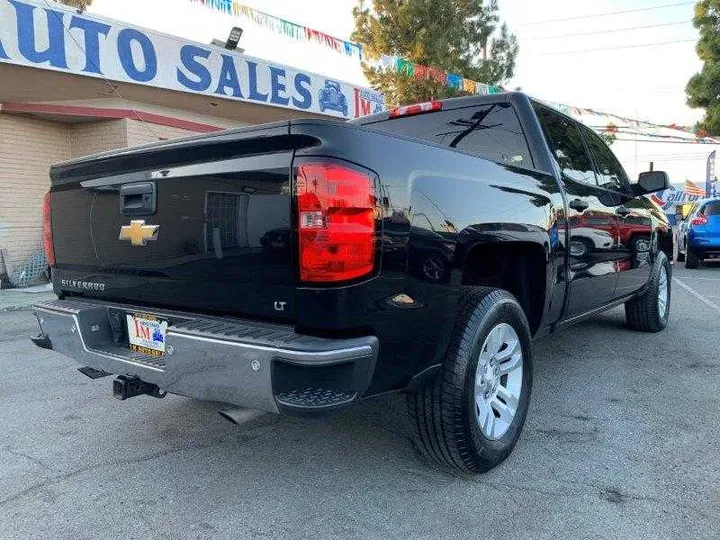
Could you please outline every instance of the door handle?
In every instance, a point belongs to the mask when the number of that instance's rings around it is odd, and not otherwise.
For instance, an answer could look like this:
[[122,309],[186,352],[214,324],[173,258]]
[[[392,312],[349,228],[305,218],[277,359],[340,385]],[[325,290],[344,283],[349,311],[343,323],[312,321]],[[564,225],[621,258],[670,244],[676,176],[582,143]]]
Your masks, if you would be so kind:
[[145,183],[128,184],[121,186],[119,194],[120,196],[120,214],[128,216],[145,216],[152,215],[156,212],[157,206],[156,187],[154,182],[143,182]]
[[589,203],[582,199],[577,198],[570,201],[568,205],[570,208],[575,210],[579,212],[582,212],[589,208]]
[[628,215],[632,212],[631,210],[623,206],[621,206],[616,209],[616,214],[622,217],[624,217]]

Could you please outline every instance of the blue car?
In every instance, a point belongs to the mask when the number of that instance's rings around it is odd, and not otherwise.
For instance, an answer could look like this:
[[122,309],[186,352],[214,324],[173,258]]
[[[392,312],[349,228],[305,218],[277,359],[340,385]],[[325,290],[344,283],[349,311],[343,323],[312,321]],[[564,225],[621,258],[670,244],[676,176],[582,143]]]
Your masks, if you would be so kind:
[[326,80],[324,88],[320,89],[318,93],[319,103],[321,112],[325,112],[327,110],[333,110],[342,113],[344,117],[348,115],[348,104],[346,96],[344,95],[338,82],[329,80]]
[[695,204],[692,210],[684,222],[679,225],[678,232],[678,261],[685,261],[686,268],[693,269],[698,268],[701,261],[708,258],[720,256],[720,198],[702,200]]

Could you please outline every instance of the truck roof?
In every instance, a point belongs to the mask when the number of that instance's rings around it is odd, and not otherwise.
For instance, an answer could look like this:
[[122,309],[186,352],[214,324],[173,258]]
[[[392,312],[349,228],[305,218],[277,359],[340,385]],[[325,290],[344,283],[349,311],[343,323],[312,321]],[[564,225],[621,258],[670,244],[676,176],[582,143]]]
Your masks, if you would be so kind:
[[[527,100],[532,99],[523,92],[503,92],[503,93],[483,95],[475,95],[437,100],[441,102],[443,106],[443,110],[449,110],[486,104],[506,102],[514,103],[519,100]],[[364,116],[351,120],[348,122],[362,125],[374,123],[390,119],[390,110]]]

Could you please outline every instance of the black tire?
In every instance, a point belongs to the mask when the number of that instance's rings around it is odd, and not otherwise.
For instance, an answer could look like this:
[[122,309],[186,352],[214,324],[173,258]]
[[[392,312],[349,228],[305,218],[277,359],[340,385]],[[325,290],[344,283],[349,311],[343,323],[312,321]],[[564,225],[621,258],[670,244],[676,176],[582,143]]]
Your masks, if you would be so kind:
[[[415,446],[422,456],[464,473],[478,473],[488,471],[506,459],[513,449],[521,433],[527,413],[531,391],[532,377],[531,334],[526,316],[514,296],[504,290],[482,287],[465,287],[463,293],[455,326],[441,370],[432,378],[425,381],[418,390],[409,394],[407,401]],[[485,437],[479,425],[475,401],[475,378],[481,349],[491,331],[501,323],[509,324],[517,335],[523,359],[522,382],[515,415],[503,435],[496,439]]]
[[[672,275],[671,266],[665,252],[659,251],[654,262],[649,284],[643,293],[625,303],[626,323],[632,329],[645,332],[660,332],[667,326],[671,305]],[[659,295],[661,268],[665,268],[667,284],[667,296],[665,308],[663,314],[660,306]]]
[[[571,244],[574,243],[575,247],[575,251],[573,252],[573,247],[571,247],[571,256],[576,258],[581,259],[585,257],[594,250],[594,244],[589,240],[585,238],[573,237],[571,240]],[[578,246],[582,246],[581,250],[576,249]]]
[[[650,243],[651,241],[649,236],[645,235],[641,235],[637,236],[633,236],[630,240],[629,244],[629,248],[632,253],[645,252],[650,251]],[[646,242],[641,251],[637,246],[640,242]]]
[[700,264],[700,259],[696,253],[692,249],[688,247],[686,251],[686,255],[685,266],[688,269],[697,269]]
[[582,238],[578,241],[584,245],[584,251],[582,255],[579,257],[584,257],[595,251],[595,247],[592,241],[585,238]]
[[676,259],[677,262],[685,262],[686,258],[685,253],[678,251]]

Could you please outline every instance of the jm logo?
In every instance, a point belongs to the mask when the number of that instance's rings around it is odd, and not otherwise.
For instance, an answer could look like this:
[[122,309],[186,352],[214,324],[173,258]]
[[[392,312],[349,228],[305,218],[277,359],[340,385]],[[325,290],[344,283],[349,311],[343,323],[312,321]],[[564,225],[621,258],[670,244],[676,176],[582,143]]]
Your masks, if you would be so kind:
[[285,307],[287,303],[287,302],[274,301],[274,307],[275,311],[285,311]]

